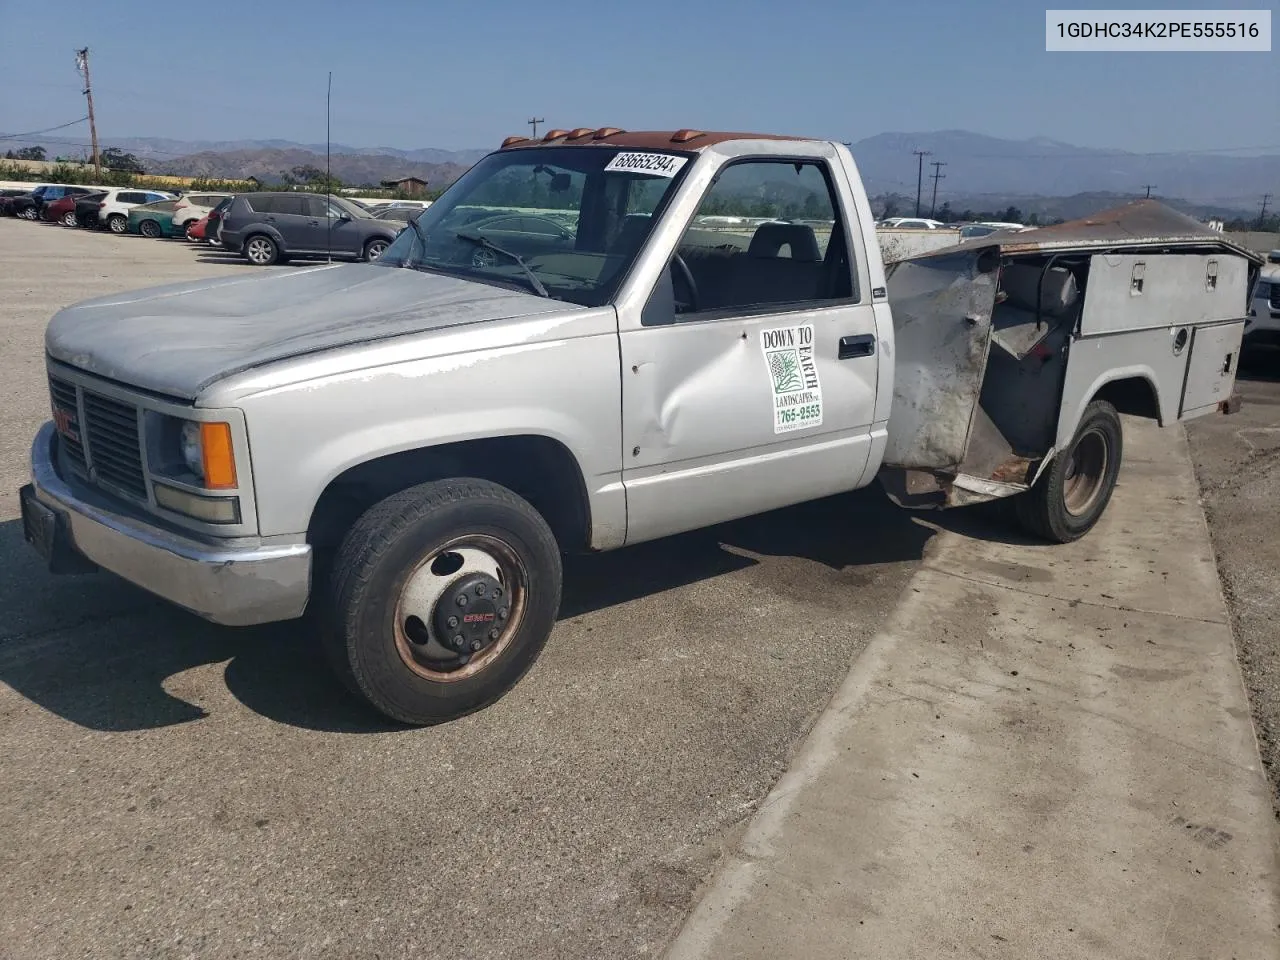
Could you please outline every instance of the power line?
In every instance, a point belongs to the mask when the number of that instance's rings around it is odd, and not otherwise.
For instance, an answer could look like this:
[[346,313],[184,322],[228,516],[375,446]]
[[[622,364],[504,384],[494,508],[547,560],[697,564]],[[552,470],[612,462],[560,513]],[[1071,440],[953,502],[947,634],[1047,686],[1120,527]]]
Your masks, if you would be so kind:
[[66,128],[86,121],[89,117],[85,116],[76,120],[43,130],[30,131],[18,134],[0,136],[0,140],[17,140],[21,141],[25,138],[47,133]]
[[922,183],[923,157],[927,155],[932,155],[932,151],[925,151],[916,149],[911,152],[918,157],[918,169],[917,190],[915,208],[915,216],[919,218],[920,214]]
[[940,169],[948,163],[935,161],[930,163],[934,167],[933,180],[933,189],[929,217],[933,219],[936,203],[939,180],[946,177],[940,173]]

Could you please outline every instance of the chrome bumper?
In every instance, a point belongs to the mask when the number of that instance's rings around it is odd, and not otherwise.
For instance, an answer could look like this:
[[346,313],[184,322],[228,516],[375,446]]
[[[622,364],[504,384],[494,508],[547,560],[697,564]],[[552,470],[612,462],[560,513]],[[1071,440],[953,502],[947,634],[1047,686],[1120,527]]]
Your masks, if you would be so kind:
[[102,502],[89,502],[58,475],[54,463],[55,428],[47,422],[36,436],[31,453],[31,471],[34,499],[62,517],[56,525],[60,536],[71,540],[67,545],[92,562],[157,595],[214,622],[231,625],[248,625],[296,618],[303,613],[309,596],[312,550],[306,543],[270,546],[215,545],[175,534],[142,520],[116,512]]

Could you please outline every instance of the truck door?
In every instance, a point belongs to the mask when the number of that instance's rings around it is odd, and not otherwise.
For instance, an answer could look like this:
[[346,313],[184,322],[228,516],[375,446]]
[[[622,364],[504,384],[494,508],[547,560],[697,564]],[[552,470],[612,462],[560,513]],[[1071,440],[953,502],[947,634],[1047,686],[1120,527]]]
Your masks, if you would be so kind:
[[851,489],[861,484],[871,450],[878,367],[876,325],[860,249],[842,212],[854,208],[826,161],[745,159],[728,163],[712,181],[637,322],[619,319],[623,386],[623,479],[628,503],[628,542],[637,542]]

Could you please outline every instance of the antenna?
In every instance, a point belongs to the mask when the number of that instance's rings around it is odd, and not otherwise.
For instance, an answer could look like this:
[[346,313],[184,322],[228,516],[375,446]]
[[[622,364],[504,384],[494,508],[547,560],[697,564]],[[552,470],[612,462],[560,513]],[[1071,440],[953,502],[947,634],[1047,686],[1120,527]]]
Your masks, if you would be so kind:
[[532,139],[537,139],[537,124],[545,122],[545,118],[530,117],[526,122],[532,127]]
[[326,200],[327,246],[327,261],[332,264],[331,238],[332,230],[332,218],[330,205],[331,187],[330,158],[331,103],[332,71],[329,71],[326,98],[326,168],[325,172]]

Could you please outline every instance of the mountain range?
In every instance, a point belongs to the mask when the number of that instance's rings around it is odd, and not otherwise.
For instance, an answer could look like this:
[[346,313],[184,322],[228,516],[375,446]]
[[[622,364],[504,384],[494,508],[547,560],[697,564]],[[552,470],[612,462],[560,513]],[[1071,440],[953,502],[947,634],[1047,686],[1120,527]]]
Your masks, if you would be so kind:
[[[1091,193],[1127,197],[1144,195],[1149,184],[1154,197],[1179,199],[1213,211],[1256,211],[1263,193],[1280,194],[1280,153],[1174,152],[1148,154],[1080,147],[1043,137],[1015,140],[956,130],[914,133],[880,133],[849,144],[871,195],[902,194],[914,199],[920,163],[912,151],[925,150],[921,189],[927,205],[932,194],[932,162],[941,161],[938,200],[950,199],[953,208],[1003,199],[1002,206],[1019,198],[1066,197]],[[297,165],[324,167],[325,145],[278,140],[182,141],[173,138],[109,138],[103,142],[140,157],[150,172],[235,178],[276,175]],[[420,176],[436,187],[448,184],[488,151],[484,149],[454,151],[428,147],[412,149],[331,144],[330,165],[335,176],[355,185],[408,176]],[[60,151],[56,142],[46,145],[51,156]]]

